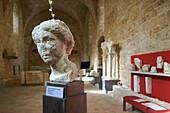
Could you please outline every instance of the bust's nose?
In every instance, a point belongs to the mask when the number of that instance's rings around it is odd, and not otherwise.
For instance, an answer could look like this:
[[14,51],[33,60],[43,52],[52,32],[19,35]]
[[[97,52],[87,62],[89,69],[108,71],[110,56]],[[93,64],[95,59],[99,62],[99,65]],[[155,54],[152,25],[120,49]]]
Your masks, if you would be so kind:
[[39,44],[39,49],[44,50],[42,51],[47,50],[46,43],[43,43],[43,42]]

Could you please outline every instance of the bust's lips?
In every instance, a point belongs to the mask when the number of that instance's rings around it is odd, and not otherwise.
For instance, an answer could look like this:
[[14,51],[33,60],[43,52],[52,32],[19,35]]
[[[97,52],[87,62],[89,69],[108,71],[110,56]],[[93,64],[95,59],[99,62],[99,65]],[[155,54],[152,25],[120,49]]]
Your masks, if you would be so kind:
[[48,54],[44,54],[43,53],[42,58],[46,59],[52,55]]

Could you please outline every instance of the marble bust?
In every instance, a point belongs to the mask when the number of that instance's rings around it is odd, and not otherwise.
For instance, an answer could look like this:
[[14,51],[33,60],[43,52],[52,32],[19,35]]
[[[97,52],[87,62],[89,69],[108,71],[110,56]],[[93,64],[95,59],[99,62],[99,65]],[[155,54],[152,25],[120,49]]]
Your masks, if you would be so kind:
[[41,23],[34,28],[32,32],[32,38],[37,47],[38,53],[45,63],[49,64],[51,69],[50,80],[51,81],[68,82],[72,82],[75,78],[77,74],[77,66],[72,62],[68,59],[68,55],[70,55],[73,48],[75,44],[74,38],[69,28],[63,21],[59,20],[51,19],[53,20],[48,20]]

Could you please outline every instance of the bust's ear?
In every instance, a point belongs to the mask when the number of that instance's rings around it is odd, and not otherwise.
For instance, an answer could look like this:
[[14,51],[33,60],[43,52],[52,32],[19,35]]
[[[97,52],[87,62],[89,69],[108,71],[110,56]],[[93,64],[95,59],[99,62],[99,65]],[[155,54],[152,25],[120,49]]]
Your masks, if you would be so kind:
[[66,49],[66,53],[69,55],[70,55],[73,48],[67,47]]

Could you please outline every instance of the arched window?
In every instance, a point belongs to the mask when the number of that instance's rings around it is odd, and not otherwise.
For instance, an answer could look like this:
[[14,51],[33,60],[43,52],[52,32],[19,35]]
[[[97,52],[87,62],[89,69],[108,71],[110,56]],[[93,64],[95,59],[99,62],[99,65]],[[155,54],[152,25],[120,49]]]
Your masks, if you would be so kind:
[[16,2],[14,2],[13,5],[13,32],[16,34],[20,33],[19,32],[19,11],[18,6]]

